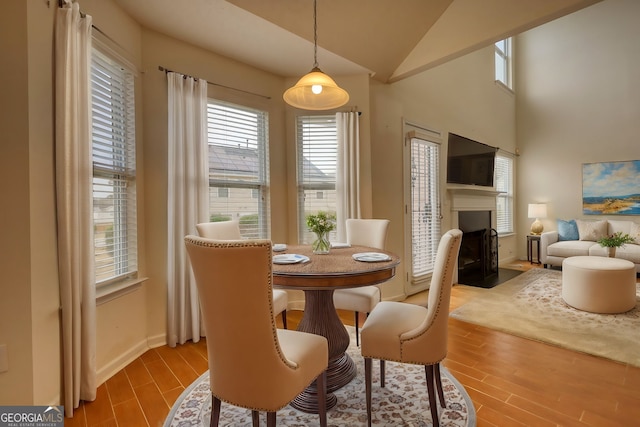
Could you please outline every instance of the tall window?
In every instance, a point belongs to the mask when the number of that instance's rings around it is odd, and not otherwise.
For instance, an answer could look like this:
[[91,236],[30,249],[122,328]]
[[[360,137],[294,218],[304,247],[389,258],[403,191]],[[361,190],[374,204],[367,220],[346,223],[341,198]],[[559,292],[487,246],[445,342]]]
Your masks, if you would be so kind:
[[502,40],[495,43],[495,80],[500,82],[510,89],[513,89],[512,74],[512,41],[511,37],[506,39]]
[[268,135],[268,116],[267,112],[216,100],[209,100],[208,107],[209,182],[209,202],[210,222],[239,219],[242,236],[246,238],[269,238]]
[[428,284],[434,266],[437,249],[441,233],[440,194],[440,175],[439,171],[440,157],[440,133],[424,130],[419,132],[409,131],[405,144],[405,160],[408,164],[406,169],[409,173],[407,194],[408,200],[405,210],[410,228],[410,246],[406,249],[410,252],[411,268],[407,278],[410,286],[414,286],[416,291]]
[[128,69],[95,48],[92,52],[91,68],[93,172],[93,213],[95,237],[96,282],[98,286],[121,279],[135,276],[137,270],[136,170],[135,145],[134,77]]
[[336,213],[337,132],[335,115],[318,115],[314,116],[297,116],[297,168],[299,227],[299,243],[311,243],[315,238],[313,234],[307,230],[306,221],[306,216],[321,211]]
[[513,169],[514,160],[512,156],[499,153],[496,155],[495,174],[496,189],[499,193],[497,197],[497,231],[499,234],[514,233],[513,208],[513,177],[514,167]]

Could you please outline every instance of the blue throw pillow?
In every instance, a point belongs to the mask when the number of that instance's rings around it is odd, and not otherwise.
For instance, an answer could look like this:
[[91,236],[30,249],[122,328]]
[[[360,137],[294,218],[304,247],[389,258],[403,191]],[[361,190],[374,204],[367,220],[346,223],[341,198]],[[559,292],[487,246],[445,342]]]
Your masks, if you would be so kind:
[[569,221],[562,220],[558,220],[558,241],[579,240],[579,235],[578,228],[575,220],[567,220]]

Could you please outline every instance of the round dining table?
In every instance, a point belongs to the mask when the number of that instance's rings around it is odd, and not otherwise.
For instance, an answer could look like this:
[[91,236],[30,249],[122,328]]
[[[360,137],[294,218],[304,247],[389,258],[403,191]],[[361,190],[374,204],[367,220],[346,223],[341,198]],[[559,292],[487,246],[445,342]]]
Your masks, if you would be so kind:
[[[327,371],[327,410],[337,404],[337,397],[332,393],[351,381],[356,375],[356,365],[346,351],[350,343],[350,335],[338,316],[333,301],[333,294],[336,289],[352,288],[380,284],[392,278],[395,274],[395,269],[400,261],[398,256],[390,252],[363,246],[355,246],[332,248],[328,254],[314,254],[310,245],[289,245],[284,252],[274,252],[274,256],[278,254],[298,254],[309,258],[309,261],[286,264],[273,263],[273,284],[275,288],[304,291],[305,299],[304,314],[296,330],[322,335],[328,339],[329,361]],[[318,413],[316,388],[314,382],[290,403],[295,408],[308,413]],[[388,254],[388,260],[368,262],[356,260],[357,255],[369,252]]]

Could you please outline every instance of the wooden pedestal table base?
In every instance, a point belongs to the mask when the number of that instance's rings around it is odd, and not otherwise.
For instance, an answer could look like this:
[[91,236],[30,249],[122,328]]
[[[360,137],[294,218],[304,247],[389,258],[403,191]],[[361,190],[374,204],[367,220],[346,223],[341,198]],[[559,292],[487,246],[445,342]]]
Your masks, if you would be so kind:
[[[350,343],[350,335],[340,320],[335,309],[333,301],[333,290],[305,290],[305,307],[303,316],[297,330],[324,336],[328,338],[329,361],[327,372],[327,409],[332,408],[338,402],[333,393],[347,384],[356,377],[357,370],[355,364],[346,351]],[[311,413],[318,413],[316,390],[315,382],[291,402],[291,406],[304,412]]]

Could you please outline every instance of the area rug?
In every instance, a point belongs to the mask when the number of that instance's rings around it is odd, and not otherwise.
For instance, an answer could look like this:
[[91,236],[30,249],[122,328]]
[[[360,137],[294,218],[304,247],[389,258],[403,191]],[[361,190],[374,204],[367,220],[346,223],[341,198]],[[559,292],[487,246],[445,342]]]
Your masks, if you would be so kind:
[[[599,314],[582,311],[567,305],[561,297],[562,272],[548,269],[533,269],[492,289],[484,289],[476,291],[476,297],[452,312],[451,317],[468,322],[577,351],[602,357],[640,367],[640,307],[638,303],[633,310],[622,314]],[[640,283],[635,293],[640,304]]]
[[[425,369],[421,366],[386,362],[385,388],[380,388],[378,363],[374,362],[373,368],[372,411],[373,415],[372,424],[379,426],[431,426],[432,422],[425,381]],[[363,360],[352,336],[352,346],[347,350],[357,366],[357,377],[335,393],[339,403],[327,412],[327,422],[329,426],[341,427],[348,426],[363,426],[367,424]],[[211,396],[209,386],[209,372],[205,372],[181,394],[173,406],[165,422],[164,427],[208,426],[210,421],[211,405]],[[447,405],[446,409],[439,407],[440,425],[450,427],[474,427],[476,423],[475,409],[471,400],[464,388],[445,367],[441,368],[443,386]],[[277,412],[277,426],[319,426],[318,416],[302,412],[288,406]],[[222,402],[219,426],[251,426],[251,411],[233,406]],[[266,425],[266,414],[260,413],[261,425]]]

